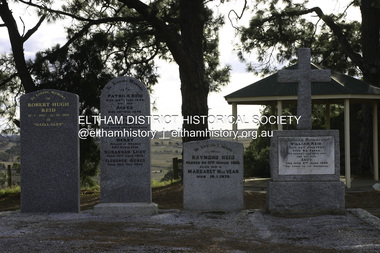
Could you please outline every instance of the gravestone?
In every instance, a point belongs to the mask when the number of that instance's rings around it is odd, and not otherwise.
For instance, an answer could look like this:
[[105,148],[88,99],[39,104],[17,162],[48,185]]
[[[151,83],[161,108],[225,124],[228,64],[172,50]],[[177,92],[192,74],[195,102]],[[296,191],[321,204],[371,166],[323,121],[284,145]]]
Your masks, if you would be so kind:
[[277,74],[278,82],[287,83],[291,83],[298,82],[298,92],[297,111],[297,115],[301,117],[299,124],[297,125],[297,129],[302,130],[312,130],[311,113],[312,104],[311,101],[311,82],[331,82],[331,71],[327,70],[311,69],[310,58],[311,56],[309,48],[300,48],[298,51],[298,70],[280,70]]
[[282,70],[278,72],[278,82],[298,82],[298,92],[297,113],[301,118],[300,123],[297,127],[298,130],[274,131],[271,141],[270,160],[271,179],[268,183],[267,204],[268,211],[273,214],[309,214],[340,213],[344,212],[344,184],[340,180],[339,130],[311,130],[311,82],[328,82],[330,78],[330,70],[310,70],[310,49],[298,49],[298,70]]
[[95,211],[99,213],[142,214],[152,214],[157,213],[158,209],[156,204],[152,203],[151,184],[150,149],[150,123],[146,116],[150,116],[150,99],[149,94],[146,88],[142,83],[135,79],[130,77],[119,77],[110,81],[103,89],[101,96],[101,129],[104,133],[101,139],[101,190],[100,203],[95,207]]
[[55,90],[48,89],[25,94],[21,98],[20,102],[21,166],[21,212],[79,212],[80,208],[79,153],[78,122],[79,101],[76,94]]
[[233,211],[242,210],[244,205],[243,194],[243,144],[235,142],[216,140],[206,140],[202,141],[184,142],[183,173],[183,185],[184,189],[183,202],[183,206],[184,210],[204,211]]

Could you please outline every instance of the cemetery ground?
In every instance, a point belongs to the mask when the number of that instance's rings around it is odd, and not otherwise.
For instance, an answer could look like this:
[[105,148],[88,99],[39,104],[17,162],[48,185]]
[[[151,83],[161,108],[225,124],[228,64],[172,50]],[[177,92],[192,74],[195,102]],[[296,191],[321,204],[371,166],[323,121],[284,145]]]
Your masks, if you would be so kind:
[[351,191],[346,193],[346,201],[347,215],[329,215],[300,217],[282,217],[270,216],[264,211],[266,204],[266,194],[260,190],[248,192],[244,195],[245,209],[240,212],[182,212],[182,185],[180,181],[167,186],[153,188],[153,201],[159,205],[159,214],[151,216],[137,216],[95,215],[92,211],[93,206],[99,202],[99,191],[94,189],[81,190],[81,213],[24,214],[19,212],[19,193],[9,193],[0,197],[0,243],[3,252],[380,252],[380,219],[375,219],[368,212],[380,216],[380,192],[374,190],[362,192]]
[[[347,191],[345,196],[347,215],[329,215],[302,217],[277,217],[268,215],[265,211],[266,206],[265,179],[257,179],[257,187],[250,191],[244,193],[244,210],[240,212],[183,212],[183,188],[180,181],[167,186],[153,188],[153,202],[159,205],[159,214],[151,216],[133,216],[95,215],[92,208],[99,203],[99,189],[81,189],[81,213],[25,214],[20,212],[20,196],[19,191],[0,194],[0,243],[2,252],[380,252],[380,222],[368,213],[380,217],[380,192],[372,190],[358,191]],[[160,139],[152,141],[152,179],[159,181],[166,173],[173,157],[181,157],[182,146],[176,140]]]

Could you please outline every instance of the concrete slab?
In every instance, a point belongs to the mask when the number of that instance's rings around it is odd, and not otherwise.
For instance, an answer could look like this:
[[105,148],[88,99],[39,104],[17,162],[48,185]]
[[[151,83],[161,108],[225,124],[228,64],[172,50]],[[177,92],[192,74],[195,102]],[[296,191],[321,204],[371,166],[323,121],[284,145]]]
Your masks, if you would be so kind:
[[140,203],[101,203],[95,206],[94,209],[94,213],[97,214],[124,215],[153,215],[158,213],[158,205],[154,203],[142,203],[138,202]]

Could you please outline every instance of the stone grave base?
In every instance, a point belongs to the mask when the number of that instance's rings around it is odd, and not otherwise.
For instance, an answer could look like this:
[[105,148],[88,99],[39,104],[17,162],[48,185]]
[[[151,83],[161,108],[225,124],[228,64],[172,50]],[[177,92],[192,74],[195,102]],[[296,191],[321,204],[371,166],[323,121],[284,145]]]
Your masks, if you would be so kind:
[[226,204],[220,203],[221,204],[215,203],[211,203],[212,199],[207,203],[203,202],[202,199],[198,200],[198,204],[197,202],[190,203],[187,199],[186,203],[184,199],[183,210],[187,211],[191,211],[212,212],[232,212],[239,211],[243,210],[244,206],[244,203],[243,198],[239,199],[238,197],[235,199],[229,199],[221,200],[218,202],[225,201],[226,201]]
[[94,207],[94,212],[97,214],[102,214],[123,215],[153,215],[158,213],[158,205],[155,203],[100,203]]
[[268,181],[267,200],[267,208],[269,212],[274,215],[290,215],[337,214],[345,213],[345,187],[343,182],[331,182],[327,181],[315,182],[282,182]]

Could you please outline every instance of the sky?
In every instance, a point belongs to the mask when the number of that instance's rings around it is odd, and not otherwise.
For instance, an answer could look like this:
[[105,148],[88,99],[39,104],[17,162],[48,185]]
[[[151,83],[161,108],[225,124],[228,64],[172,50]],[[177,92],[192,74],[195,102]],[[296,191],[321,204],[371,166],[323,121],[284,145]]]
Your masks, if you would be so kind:
[[[209,115],[232,115],[232,107],[225,101],[224,96],[255,82],[262,78],[246,71],[245,63],[240,62],[237,56],[237,52],[233,50],[234,44],[238,42],[238,38],[235,34],[234,30],[226,16],[225,24],[220,30],[220,60],[223,65],[227,64],[231,66],[231,72],[230,83],[217,93],[210,93],[208,102],[209,106]],[[155,101],[156,110],[151,113],[155,115],[181,115],[181,103],[180,82],[178,68],[178,64],[159,61],[158,73],[160,76],[158,84],[154,86],[154,90],[151,96],[151,102]],[[63,44],[66,40],[64,29],[64,23],[60,22],[49,24],[44,23],[42,27],[26,42],[24,46],[25,54],[27,58],[33,58],[36,52],[40,50],[45,49],[59,43]],[[13,10],[14,15],[18,20],[19,30],[23,27],[19,17],[24,21],[26,30],[30,29],[37,22],[34,19],[34,9],[30,8],[26,9],[9,4]],[[337,9],[342,8],[344,1],[318,1],[312,0],[309,6],[320,6],[325,13],[336,12]],[[260,114],[259,110],[261,106],[246,105],[238,107],[238,115],[249,118],[253,115]],[[228,13],[229,10],[234,9],[239,14],[244,6],[244,1],[235,0],[228,4],[222,4],[219,9],[221,13]],[[153,122],[151,128],[157,130],[175,130],[181,127],[181,122],[177,120],[173,121],[169,124]],[[6,28],[0,28],[0,53],[10,52],[10,47]],[[231,124],[226,121],[220,121],[216,124],[210,124],[209,128],[217,130],[222,129],[232,129]],[[246,25],[250,16],[249,11],[244,14],[243,19],[239,21],[238,25]],[[250,123],[248,124],[239,124],[239,129],[256,128],[256,124]],[[359,14],[354,13],[350,16],[355,17]],[[252,61],[254,61],[254,55],[252,55]]]

